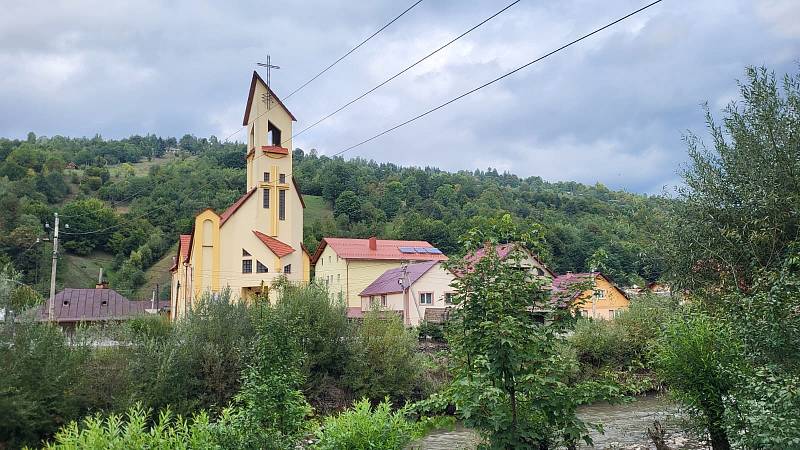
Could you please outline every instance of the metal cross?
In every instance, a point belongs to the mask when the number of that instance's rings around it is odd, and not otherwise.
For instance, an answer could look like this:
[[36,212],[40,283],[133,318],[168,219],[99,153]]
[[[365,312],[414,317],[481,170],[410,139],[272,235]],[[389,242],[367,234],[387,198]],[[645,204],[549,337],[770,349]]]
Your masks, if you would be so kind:
[[266,82],[268,89],[266,96],[263,100],[267,103],[267,107],[270,108],[271,100],[270,95],[271,86],[270,88],[270,79],[271,69],[280,69],[280,67],[276,65],[271,64],[270,56],[269,53],[266,57],[266,63],[257,62],[256,65],[265,68]]

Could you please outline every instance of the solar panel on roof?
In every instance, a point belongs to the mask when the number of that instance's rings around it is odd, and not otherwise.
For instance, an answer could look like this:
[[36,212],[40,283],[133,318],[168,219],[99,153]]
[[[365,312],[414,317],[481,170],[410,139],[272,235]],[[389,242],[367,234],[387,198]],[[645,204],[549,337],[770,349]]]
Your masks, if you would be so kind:
[[402,253],[414,253],[416,252],[414,248],[412,247],[398,247],[399,251]]
[[423,247],[416,247],[414,248],[416,252],[417,253],[427,253],[427,248]]
[[428,249],[428,252],[432,254],[443,254],[443,252],[437,248],[433,247]]

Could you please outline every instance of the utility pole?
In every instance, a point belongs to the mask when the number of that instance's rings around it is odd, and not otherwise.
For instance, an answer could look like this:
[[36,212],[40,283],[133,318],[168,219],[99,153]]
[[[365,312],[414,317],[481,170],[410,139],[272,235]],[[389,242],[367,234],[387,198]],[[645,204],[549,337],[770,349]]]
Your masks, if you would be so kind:
[[57,268],[58,250],[59,228],[59,218],[58,213],[54,213],[54,228],[53,245],[52,260],[50,284],[50,293],[48,315],[48,320],[52,322],[54,319],[54,305],[55,289]]

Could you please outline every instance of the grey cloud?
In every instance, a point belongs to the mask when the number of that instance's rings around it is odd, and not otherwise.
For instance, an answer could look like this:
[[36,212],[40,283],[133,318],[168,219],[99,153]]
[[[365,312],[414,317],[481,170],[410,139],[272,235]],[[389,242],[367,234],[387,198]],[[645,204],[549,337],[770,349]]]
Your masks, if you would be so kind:
[[[653,194],[676,180],[676,172],[686,153],[680,137],[688,129],[703,133],[701,101],[719,109],[736,96],[735,79],[742,76],[745,64],[767,64],[779,73],[796,70],[800,36],[796,21],[797,3],[792,0],[678,2],[667,0],[649,11],[403,129],[354,150],[346,155],[414,165],[434,165],[453,170],[498,167],[524,176],[537,175],[549,180],[574,180]],[[54,2],[10,2],[0,20],[0,134],[19,138],[31,130],[43,134],[126,136],[135,133],[216,135],[222,138],[239,129],[252,64],[269,52],[280,67],[273,79],[278,94],[286,94],[411,3],[323,1],[297,2],[160,2],[156,0],[127,3],[85,0]],[[630,0],[607,2],[523,2],[434,58],[295,140],[295,145],[331,154],[482,83],[636,6]],[[463,2],[427,0],[367,45],[287,102],[298,119],[297,131],[502,7],[500,2],[486,0]]]

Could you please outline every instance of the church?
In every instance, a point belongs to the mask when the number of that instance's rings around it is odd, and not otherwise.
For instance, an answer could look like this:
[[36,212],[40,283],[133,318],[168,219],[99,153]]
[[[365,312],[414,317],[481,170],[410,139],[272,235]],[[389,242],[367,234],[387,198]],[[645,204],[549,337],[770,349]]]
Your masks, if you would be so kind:
[[218,213],[209,208],[201,212],[195,218],[191,234],[180,236],[177,251],[171,271],[170,315],[173,320],[184,316],[205,292],[214,297],[229,288],[232,299],[247,299],[268,290],[273,281],[284,276],[291,282],[308,282],[310,277],[310,258],[303,245],[303,199],[294,177],[291,147],[292,125],[296,119],[260,76],[254,71],[242,123],[247,129],[246,176],[246,192],[223,212]]

